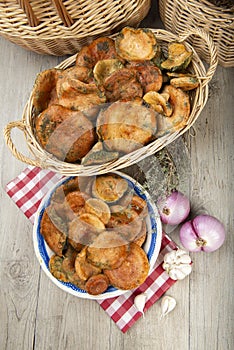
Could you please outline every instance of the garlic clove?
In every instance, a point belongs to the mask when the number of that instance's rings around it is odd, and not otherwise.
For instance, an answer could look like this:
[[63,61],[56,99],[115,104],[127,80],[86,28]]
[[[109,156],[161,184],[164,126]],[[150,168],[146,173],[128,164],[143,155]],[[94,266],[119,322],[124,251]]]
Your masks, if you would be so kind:
[[189,265],[183,264],[185,265],[181,265],[179,268],[182,273],[184,273],[185,276],[188,276],[192,271],[192,266],[188,264]]
[[177,261],[180,265],[181,263],[184,264],[189,264],[191,263],[191,259],[189,255],[185,254],[187,255],[183,255],[177,258]]
[[191,273],[192,269],[191,265],[179,265],[170,270],[169,273],[170,278],[172,278],[174,280],[181,280],[185,278],[185,277]]
[[182,249],[180,249],[180,248],[176,250],[176,257],[182,257],[180,256],[188,255],[187,252]]
[[170,271],[169,274],[170,278],[174,280],[181,280],[185,278],[185,274],[181,271],[177,269],[174,269]]
[[172,297],[168,296],[164,296],[162,299],[161,304],[161,318],[164,317],[174,309],[176,305],[176,300]]
[[137,295],[134,299],[134,305],[138,311],[142,313],[143,317],[144,315],[144,308],[147,298],[147,297],[146,293],[144,293]]
[[177,251],[173,250],[172,251],[165,254],[164,258],[164,262],[166,262],[170,264],[174,263],[176,260],[176,252]]
[[166,262],[164,262],[162,266],[165,271],[166,269],[167,274],[169,271],[171,266],[172,265]]
[[[182,274],[176,269],[173,269],[169,270],[168,274],[171,279],[175,280],[182,279],[184,277],[184,274]],[[182,278],[178,278],[178,277],[182,277]]]

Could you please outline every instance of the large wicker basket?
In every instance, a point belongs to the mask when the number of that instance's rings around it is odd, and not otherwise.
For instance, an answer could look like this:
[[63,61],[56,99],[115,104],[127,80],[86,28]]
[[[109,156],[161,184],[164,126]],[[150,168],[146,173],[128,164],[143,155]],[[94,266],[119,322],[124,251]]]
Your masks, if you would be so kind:
[[59,56],[67,54],[75,54],[81,47],[100,35],[110,35],[118,31],[125,26],[138,26],[146,16],[150,8],[151,0],[121,0],[117,1],[99,0],[84,0],[80,1],[68,0],[29,0],[6,0],[0,2],[0,35],[11,41],[25,48],[41,54],[47,54]]
[[[73,175],[82,175],[86,176],[104,173],[129,166],[151,155],[165,147],[189,129],[194,123],[200,114],[207,101],[208,95],[208,84],[214,74],[217,64],[217,53],[213,41],[207,33],[198,29],[192,29],[180,37],[167,31],[160,29],[152,29],[158,41],[165,51],[168,43],[174,41],[178,41],[183,42],[188,49],[193,51],[193,58],[191,64],[191,70],[199,78],[200,84],[191,97],[191,113],[186,126],[180,130],[164,136],[137,150],[121,157],[117,160],[100,165],[86,166],[78,164],[67,163],[56,159],[42,148],[37,141],[34,132],[33,108],[32,101],[32,93],[25,107],[22,120],[10,122],[5,128],[4,133],[6,142],[14,156],[19,160],[28,164],[51,170],[68,176]],[[207,71],[198,55],[192,46],[187,43],[187,39],[194,35],[198,38],[202,38],[208,47],[210,58],[210,64]],[[27,145],[33,156],[33,160],[25,156],[17,150],[11,138],[11,131],[14,127],[23,131]],[[58,67],[62,69],[72,66],[75,62],[76,56],[75,54],[61,63]]]
[[[231,9],[226,9],[217,6],[206,0],[159,0],[159,10],[161,19],[164,24],[166,29],[175,33],[179,34],[186,30],[188,25],[191,26],[195,26],[208,31],[210,35],[213,39],[217,49],[218,54],[219,64],[225,67],[230,67],[234,66],[234,5]],[[208,53],[207,46],[205,46],[203,41],[194,38],[190,38],[190,42],[191,44],[203,59],[208,60],[207,51]]]

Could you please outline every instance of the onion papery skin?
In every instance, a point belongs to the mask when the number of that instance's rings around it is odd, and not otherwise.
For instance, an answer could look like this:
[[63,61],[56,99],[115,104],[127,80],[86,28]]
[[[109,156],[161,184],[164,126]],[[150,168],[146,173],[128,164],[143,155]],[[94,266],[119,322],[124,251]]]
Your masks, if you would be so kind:
[[170,195],[165,198],[160,198],[157,203],[158,208],[161,220],[164,224],[173,225],[177,225],[181,223],[188,217],[190,210],[190,203],[188,198],[182,193],[178,191],[173,191]]
[[207,252],[212,252],[220,248],[223,244],[225,240],[225,229],[223,224],[219,220],[212,216],[208,215],[197,215],[194,219],[187,222],[182,225],[180,229],[180,240],[183,246],[188,250],[194,252],[204,251]]

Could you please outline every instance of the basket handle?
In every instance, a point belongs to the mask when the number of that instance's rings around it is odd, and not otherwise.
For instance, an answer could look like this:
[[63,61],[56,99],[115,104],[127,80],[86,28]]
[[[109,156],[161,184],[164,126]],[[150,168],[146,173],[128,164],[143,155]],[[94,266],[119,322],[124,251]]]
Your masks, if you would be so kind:
[[[70,27],[74,22],[72,18],[64,5],[62,0],[51,0],[51,1],[55,8],[58,15],[63,22],[66,27]],[[18,3],[26,15],[30,26],[33,27],[38,26],[40,22],[35,15],[33,10],[30,4],[29,0],[17,0]]]
[[204,79],[202,83],[202,86],[206,86],[212,78],[216,70],[218,63],[218,61],[217,50],[213,40],[209,34],[209,33],[204,30],[197,28],[190,27],[189,29],[188,27],[188,33],[184,35],[180,34],[179,37],[179,41],[184,41],[193,35],[198,36],[207,44],[210,56],[209,63],[209,67],[206,72],[206,76],[200,78]]
[[74,22],[72,18],[68,12],[67,11],[66,7],[64,5],[62,0],[52,0],[52,2],[54,5],[59,16],[63,22],[65,26],[70,27]]
[[26,135],[25,127],[27,127],[23,121],[14,121],[7,124],[7,125],[4,129],[3,134],[4,132],[4,137],[7,145],[14,156],[14,157],[23,162],[27,164],[39,167],[41,166],[41,163],[40,162],[29,158],[25,156],[17,150],[11,138],[11,131],[13,128],[17,128],[22,131],[23,131],[25,137]]
[[26,15],[30,26],[33,27],[34,27],[38,26],[40,22],[39,21],[37,17],[36,17],[30,4],[29,0],[17,0],[18,3]]

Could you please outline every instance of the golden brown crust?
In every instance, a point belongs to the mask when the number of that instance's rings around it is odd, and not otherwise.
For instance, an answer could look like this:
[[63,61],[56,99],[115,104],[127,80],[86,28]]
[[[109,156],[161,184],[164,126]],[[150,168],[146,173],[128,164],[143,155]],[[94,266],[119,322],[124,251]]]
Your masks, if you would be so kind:
[[110,211],[109,207],[103,200],[96,198],[90,198],[86,200],[85,205],[85,209],[87,213],[90,213],[95,215],[106,225],[108,222],[110,218]]
[[87,292],[92,295],[98,295],[103,293],[104,292],[105,292],[108,287],[109,283],[108,277],[106,275],[102,274],[98,274],[98,275],[91,276],[86,283],[85,286]]
[[136,98],[141,98],[143,95],[143,91],[142,87],[140,83],[137,79],[135,72],[130,70],[131,69],[123,68],[118,70],[117,70],[108,76],[103,82],[103,87],[105,88],[105,92],[108,102],[112,102],[120,100],[128,101],[129,100],[133,100]]
[[85,202],[88,197],[86,194],[79,191],[72,191],[66,195],[66,199],[65,200],[68,206],[73,213],[78,215],[79,214],[83,213],[84,211]]
[[141,230],[139,234],[135,237],[134,242],[136,244],[140,246],[141,247],[145,241],[146,240],[147,232],[147,227],[145,221],[143,221],[142,224]]
[[151,109],[133,102],[121,102],[119,101],[114,103],[105,110],[100,113],[97,119],[97,132],[99,136],[103,141],[108,149],[112,151],[117,151],[125,153],[128,153],[140,148],[144,145],[151,141],[156,130],[156,113]]
[[95,136],[92,123],[79,111],[73,111],[58,105],[52,105],[40,114],[36,120],[35,125],[37,137],[42,147],[59,159],[68,162],[76,162],[86,155],[93,145],[95,141]]
[[176,88],[171,85],[167,85],[162,92],[169,94],[169,102],[172,106],[173,111],[171,117],[166,117],[162,115],[158,115],[157,121],[158,127],[156,137],[162,136],[167,133],[174,132],[183,128],[186,124],[190,114],[190,104],[189,95],[184,91],[178,88]]
[[52,275],[59,280],[64,282],[68,282],[72,283],[82,289],[85,290],[85,281],[81,280],[76,273],[71,261],[68,263],[70,263],[69,270],[67,267],[66,257],[64,258],[60,257],[56,255],[53,255],[50,259],[49,264],[49,268]]
[[128,245],[126,241],[121,237],[121,235],[114,231],[104,231],[98,235],[98,236],[94,241],[87,249],[87,260],[96,266],[101,268],[105,268],[112,269],[117,267],[121,265],[126,258],[128,254]]
[[[146,255],[132,246],[132,242],[139,246],[143,244],[146,236],[146,224],[144,220],[145,201],[131,191],[129,199],[125,194],[125,206],[115,205],[111,210],[109,205],[100,199],[95,198],[91,198],[85,193],[80,192],[79,187],[86,188],[90,180],[86,178],[72,178],[67,184],[65,183],[58,187],[54,199],[46,209],[41,225],[46,233],[48,237],[44,237],[50,247],[56,254],[51,258],[49,263],[50,271],[56,279],[66,282],[71,282],[80,288],[86,290],[89,294],[97,295],[105,291],[110,283],[108,275],[109,271],[113,271],[117,272],[120,267],[125,264],[120,276],[115,277],[120,281],[112,285],[118,288],[123,289],[135,288],[136,283],[141,283],[147,273],[148,260]],[[90,178],[92,184],[98,177],[102,181],[107,180],[109,176],[113,184],[113,175],[118,180],[124,180],[125,186],[120,199],[128,186],[128,182],[117,174],[110,174],[112,173]],[[60,221],[67,227],[63,235],[54,223],[54,219],[56,223]],[[133,278],[129,278],[129,282],[126,282],[128,268],[130,275],[134,274]],[[72,212],[74,216],[69,215],[68,207]],[[136,264],[136,268],[140,273],[134,270],[134,264]],[[107,273],[102,275],[104,269]]]
[[87,261],[86,253],[87,255],[87,247],[84,247],[81,251],[81,252],[77,254],[75,261],[75,267],[76,273],[80,279],[85,281],[89,278],[94,275],[100,274],[102,269],[96,266]]
[[55,69],[50,69],[43,71],[37,75],[37,79],[36,77],[35,83],[32,94],[32,99],[35,112],[36,116],[37,115],[48,107],[48,105],[52,103],[57,101],[56,86],[57,80],[59,75],[61,71],[57,69],[53,68]]
[[127,208],[123,210],[118,212],[116,212],[111,214],[111,217],[107,225],[108,228],[112,229],[121,234],[126,241],[129,242],[133,241],[138,234],[140,233],[142,225],[142,220],[137,213],[133,210]]
[[132,62],[127,66],[130,70],[134,71],[140,83],[143,88],[145,93],[149,91],[158,91],[161,89],[163,81],[163,77],[160,69],[153,64],[153,63],[146,61],[144,62]]
[[62,232],[55,226],[47,212],[47,210],[45,210],[42,217],[40,228],[40,232],[44,238],[50,249],[54,251],[57,255],[62,256],[63,254],[63,249],[66,243],[66,237],[65,233]]
[[147,256],[143,249],[135,243],[130,243],[130,249],[129,253],[127,257],[120,267],[115,269],[109,270],[104,270],[104,272],[110,280],[110,284],[120,289],[127,290],[135,289],[139,286],[144,282],[148,275],[149,269],[149,264]]
[[121,31],[117,37],[115,44],[117,52],[123,59],[130,61],[136,61],[151,60],[155,56],[156,50],[156,39],[154,35],[150,30],[144,29],[138,28],[140,29],[129,28],[131,27],[124,27]]
[[105,229],[105,225],[97,217],[91,214],[85,213],[84,213],[69,223],[68,236],[68,240],[71,245],[76,249],[82,248],[85,245],[90,245],[99,233],[101,231]]
[[116,51],[115,47],[115,43],[113,39],[106,37],[100,37],[100,38],[93,40],[91,44],[84,46],[77,55],[76,60],[76,65],[78,66],[82,66],[90,68],[93,68],[95,65],[99,60],[110,59],[118,59],[119,57]]
[[88,225],[83,221],[79,220],[78,216],[77,218],[72,221],[69,223],[68,238],[68,242],[78,251],[80,251],[84,246],[89,244],[92,242],[95,235],[92,231],[90,231],[89,225]]
[[58,80],[56,85],[56,89],[58,98],[58,104],[70,109],[75,110],[79,110],[83,112],[90,113],[96,114],[98,111],[97,105],[104,103],[106,100],[105,96],[101,88],[98,88],[96,84],[92,75],[92,70],[85,67],[80,67],[76,66],[68,69],[65,69],[62,73],[58,75]]
[[93,196],[100,199],[104,201],[104,202],[111,203],[115,202],[121,198],[127,190],[128,188],[128,182],[117,174],[104,174],[106,175],[102,175],[95,177],[97,178],[93,181],[92,190]]
[[199,86],[199,80],[195,77],[188,76],[184,76],[184,77],[173,78],[170,80],[170,84],[176,88],[180,88],[185,91],[193,90]]
[[52,275],[59,280],[63,281],[64,282],[69,282],[69,280],[66,273],[65,272],[62,267],[63,259],[64,258],[57,255],[52,255],[49,261],[49,268]]
[[147,216],[148,215],[148,211],[147,202],[143,199],[137,195],[133,195],[131,200],[129,204],[130,209],[136,212],[139,216],[143,218]]

